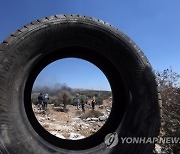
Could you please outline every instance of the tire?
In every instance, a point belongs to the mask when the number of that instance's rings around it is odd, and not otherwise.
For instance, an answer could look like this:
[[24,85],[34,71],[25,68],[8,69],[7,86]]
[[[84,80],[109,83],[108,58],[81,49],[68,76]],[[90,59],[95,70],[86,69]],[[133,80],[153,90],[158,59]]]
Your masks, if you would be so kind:
[[[120,139],[123,137],[155,137],[159,135],[160,119],[160,94],[158,93],[156,81],[150,64],[145,56],[142,52],[132,40],[124,34],[107,23],[90,17],[75,15],[55,15],[38,20],[26,25],[18,30],[6,39],[0,45],[0,153],[20,154],[31,153],[39,154],[58,153],[98,153],[145,154],[152,153],[154,145],[149,143],[145,144],[123,144]],[[31,90],[36,77],[45,66],[54,61],[65,57],[72,57],[81,58],[90,61],[101,69],[107,77],[110,83],[113,95],[113,105],[111,113],[106,123],[97,133],[85,139],[74,141],[57,138],[46,131],[40,126],[33,113],[31,105]],[[106,148],[104,141],[106,134],[117,132],[119,139],[118,144],[111,148]]]

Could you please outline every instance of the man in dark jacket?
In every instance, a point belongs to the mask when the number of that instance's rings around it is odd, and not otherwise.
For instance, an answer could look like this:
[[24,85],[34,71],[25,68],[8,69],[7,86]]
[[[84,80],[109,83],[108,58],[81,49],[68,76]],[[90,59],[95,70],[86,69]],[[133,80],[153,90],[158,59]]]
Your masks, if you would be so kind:
[[81,101],[82,111],[85,112],[85,102],[81,97]]
[[38,96],[38,105],[41,111],[42,108],[43,110],[44,103],[43,105],[44,98],[42,93],[41,92]]

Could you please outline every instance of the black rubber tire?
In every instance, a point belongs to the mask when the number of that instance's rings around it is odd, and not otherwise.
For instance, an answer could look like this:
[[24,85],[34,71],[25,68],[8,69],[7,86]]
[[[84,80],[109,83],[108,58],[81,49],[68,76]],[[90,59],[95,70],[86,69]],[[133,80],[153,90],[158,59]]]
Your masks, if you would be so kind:
[[[120,137],[151,137],[158,136],[159,132],[160,122],[160,96],[152,69],[147,59],[142,52],[132,40],[124,34],[107,23],[90,17],[75,15],[55,15],[38,20],[27,25],[18,30],[6,39],[0,46],[0,153],[20,154],[31,153],[39,154],[54,153],[98,153],[145,154],[152,153],[155,144],[122,144]],[[66,57],[76,57],[85,59],[97,65],[107,76],[112,88],[113,96],[113,109],[106,125],[95,135],[84,140],[76,141],[65,141],[54,137],[41,128],[32,113],[30,96],[33,83],[38,73],[47,65],[53,61]],[[104,141],[105,135],[112,132],[117,132],[119,137],[119,141],[118,145],[112,148],[106,148]]]

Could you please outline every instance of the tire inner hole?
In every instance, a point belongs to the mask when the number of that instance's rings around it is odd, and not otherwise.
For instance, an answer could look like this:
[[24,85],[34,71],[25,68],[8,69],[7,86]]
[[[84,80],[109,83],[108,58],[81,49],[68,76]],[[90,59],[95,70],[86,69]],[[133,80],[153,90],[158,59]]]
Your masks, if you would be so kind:
[[35,116],[37,120],[44,129],[53,135],[57,137],[62,139],[73,140],[78,140],[89,137],[97,132],[106,122],[110,114],[112,107],[112,99],[113,101],[111,87],[108,80],[102,71],[95,65],[83,59],[77,58],[62,58],[51,63],[44,68],[37,76],[32,88],[31,97],[32,108]]

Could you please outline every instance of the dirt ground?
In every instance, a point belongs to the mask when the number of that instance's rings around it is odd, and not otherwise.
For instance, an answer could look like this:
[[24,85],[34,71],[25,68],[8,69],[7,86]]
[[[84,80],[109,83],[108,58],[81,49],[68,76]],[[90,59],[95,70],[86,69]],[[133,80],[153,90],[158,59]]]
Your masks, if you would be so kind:
[[36,117],[39,123],[50,133],[56,136],[57,137],[64,139],[73,139],[71,140],[81,139],[89,136],[95,133],[103,126],[107,119],[109,114],[110,114],[110,110],[106,108],[107,104],[109,104],[105,101],[104,102],[105,105],[100,106],[96,106],[94,112],[90,107],[86,107],[86,109],[85,114],[80,107],[79,111],[76,106],[70,105],[67,106],[68,112],[65,112],[59,111],[55,108],[53,104],[48,104],[47,110],[45,111],[40,111],[37,105],[32,105],[33,110]]

